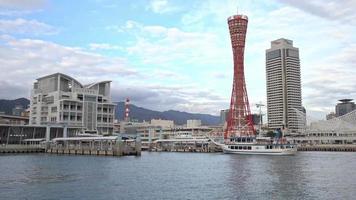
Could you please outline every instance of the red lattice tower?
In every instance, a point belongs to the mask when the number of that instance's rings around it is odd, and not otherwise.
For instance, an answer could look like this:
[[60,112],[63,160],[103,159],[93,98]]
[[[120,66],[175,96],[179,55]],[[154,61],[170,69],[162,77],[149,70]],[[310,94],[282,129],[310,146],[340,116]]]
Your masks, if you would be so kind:
[[244,15],[235,15],[228,18],[228,22],[233,52],[234,70],[233,86],[232,91],[229,114],[227,121],[227,127],[224,134],[225,139],[236,136],[251,136],[255,134],[250,109],[246,87],[244,73],[244,53],[246,33],[248,21],[248,17]]
[[126,98],[125,105],[125,116],[124,121],[129,122],[130,120],[129,116],[130,110],[129,108],[130,104],[130,99],[128,98]]

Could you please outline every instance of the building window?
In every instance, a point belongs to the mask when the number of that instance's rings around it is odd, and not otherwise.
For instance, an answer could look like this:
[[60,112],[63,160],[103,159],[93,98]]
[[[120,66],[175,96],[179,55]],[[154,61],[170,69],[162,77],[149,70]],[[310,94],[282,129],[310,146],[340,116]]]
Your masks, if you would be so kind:
[[55,106],[56,107],[51,107],[51,112],[57,112],[57,107]]

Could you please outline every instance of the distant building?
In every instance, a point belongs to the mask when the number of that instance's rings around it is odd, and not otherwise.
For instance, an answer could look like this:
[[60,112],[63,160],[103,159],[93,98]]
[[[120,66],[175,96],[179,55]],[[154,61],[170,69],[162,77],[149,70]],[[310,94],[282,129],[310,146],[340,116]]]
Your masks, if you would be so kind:
[[328,120],[332,119],[336,117],[336,114],[334,112],[330,112],[330,113],[326,115],[326,119]]
[[76,127],[81,129],[83,133],[89,133],[107,135],[111,135],[113,132],[114,113],[115,104],[112,104],[110,92],[110,81],[105,81],[84,85],[68,75],[58,73],[46,76],[37,79],[33,86],[33,89],[31,94],[30,115],[30,124],[32,125],[61,124],[70,127]]
[[341,102],[337,104],[335,108],[335,116],[338,117],[346,114],[356,109],[356,106],[354,102],[351,101],[354,99],[340,99],[342,100],[338,100]]
[[187,120],[187,128],[201,127],[200,126],[202,125],[201,120]]
[[252,114],[253,124],[254,125],[258,125],[263,124],[263,120],[261,124],[261,115],[259,114]]
[[0,114],[0,124],[4,124],[17,125],[25,125],[29,124],[29,117],[17,116],[12,115]]
[[159,126],[163,128],[173,128],[174,126],[174,122],[173,120],[169,120],[155,119],[151,119],[151,123],[150,124],[154,126]]
[[224,109],[226,110],[221,110],[220,113],[220,124],[223,125],[224,125],[227,120],[229,112],[229,109]]
[[25,110],[22,105],[16,105],[12,110],[12,115],[17,116],[22,116],[22,113],[26,111]]
[[302,112],[301,80],[300,66],[299,49],[293,46],[293,42],[294,41],[282,38],[271,42],[271,48],[266,50],[266,70],[267,92],[267,103],[268,125],[270,129],[287,128],[292,132],[296,132],[300,125],[298,119],[297,113],[295,109]]

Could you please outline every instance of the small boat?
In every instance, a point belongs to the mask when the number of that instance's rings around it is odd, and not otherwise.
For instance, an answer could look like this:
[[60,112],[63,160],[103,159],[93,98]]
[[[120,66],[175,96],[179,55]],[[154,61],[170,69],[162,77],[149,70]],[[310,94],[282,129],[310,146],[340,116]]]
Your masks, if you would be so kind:
[[295,155],[297,152],[297,145],[293,144],[287,142],[282,138],[274,140],[268,137],[255,137],[244,136],[240,137],[236,137],[230,138],[230,140],[224,144],[216,143],[214,140],[213,142],[221,147],[224,153],[230,154],[234,154],[267,155]]

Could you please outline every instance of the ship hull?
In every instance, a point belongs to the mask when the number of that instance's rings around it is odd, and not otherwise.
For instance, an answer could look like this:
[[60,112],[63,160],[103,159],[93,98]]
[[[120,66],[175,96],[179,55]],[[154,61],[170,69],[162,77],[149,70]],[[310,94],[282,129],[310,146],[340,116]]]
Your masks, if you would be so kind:
[[281,156],[285,156],[294,155],[297,153],[297,149],[296,148],[284,149],[257,149],[247,150],[229,149],[227,145],[223,145],[222,148],[224,153],[227,154],[233,154],[252,155],[264,155]]

